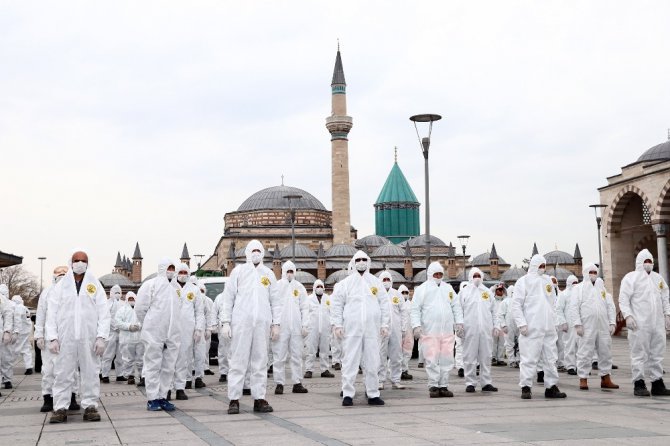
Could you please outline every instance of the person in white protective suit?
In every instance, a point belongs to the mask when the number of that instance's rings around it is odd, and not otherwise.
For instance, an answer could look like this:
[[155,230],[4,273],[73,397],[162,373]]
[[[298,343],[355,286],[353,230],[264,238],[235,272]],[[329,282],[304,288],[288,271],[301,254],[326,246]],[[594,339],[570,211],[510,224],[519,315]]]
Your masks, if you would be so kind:
[[[7,367],[4,357],[5,357],[5,351],[10,348],[14,326],[14,309],[13,302],[8,298],[9,290],[6,284],[0,284],[0,333],[3,335],[0,343],[0,375]],[[5,386],[5,388],[11,388],[11,380],[9,386]]]
[[527,274],[516,281],[512,303],[512,313],[519,332],[520,370],[520,386],[522,390],[521,399],[532,399],[531,389],[538,363],[542,358],[543,379],[545,390],[545,398],[565,398],[566,394],[558,390],[558,374],[556,369],[557,349],[556,342],[557,338],[555,316],[555,297],[553,285],[549,277],[545,275],[546,261],[543,256],[536,254],[531,258]]
[[304,379],[312,378],[313,374],[317,351],[319,352],[319,362],[321,373],[321,377],[328,378],[334,378],[334,374],[329,371],[330,341],[331,332],[330,317],[330,311],[332,306],[331,297],[325,291],[324,283],[320,280],[316,280],[313,285],[313,292],[309,297],[309,313],[308,334],[306,342],[307,350],[305,361],[305,372]]
[[45,336],[50,352],[55,355],[54,364],[53,404],[54,410],[49,423],[62,423],[67,421],[66,410],[71,402],[72,390],[75,386],[75,371],[79,367],[81,394],[81,405],[84,409],[83,421],[100,421],[101,418],[97,410],[100,388],[98,375],[99,365],[99,358],[103,355],[110,332],[110,316],[106,294],[101,284],[89,269],[88,255],[82,251],[77,251],[71,256],[70,269],[63,279],[59,281],[49,295],[48,309],[45,330]]
[[[463,333],[455,333],[455,355],[454,353],[455,366],[457,370],[457,375],[462,378],[465,376],[463,356]],[[470,282],[464,281],[459,283],[459,290],[457,298],[467,287]]]
[[8,318],[10,322],[5,321],[5,327],[13,327],[8,332],[7,340],[3,339],[3,343],[0,346],[0,376],[4,389],[13,389],[13,366],[15,358],[15,351],[14,346],[18,337],[18,331],[21,325],[21,321],[19,315],[17,315],[17,310],[15,302],[9,297],[9,291],[6,285],[2,284],[0,287],[0,294],[4,297],[5,305],[9,308]]
[[576,359],[578,338],[573,325],[571,324],[568,310],[572,289],[579,281],[576,276],[570,275],[566,280],[566,286],[564,290],[559,293],[556,305],[556,318],[558,338],[557,344],[558,348],[557,372],[566,371],[570,375],[576,375]]
[[619,306],[626,323],[631,354],[631,365],[635,396],[651,396],[645,385],[645,374],[649,377],[651,384],[651,395],[658,396],[670,396],[670,390],[666,389],[662,378],[663,372],[663,361],[666,348],[666,330],[670,330],[670,307],[668,285],[661,275],[653,271],[653,257],[647,249],[643,249],[636,257],[635,270],[625,275],[621,283],[619,295]]
[[221,333],[222,326],[221,322],[223,314],[224,293],[220,293],[214,300],[214,309],[215,319],[217,324],[218,342],[217,356],[219,372],[219,382],[223,383],[227,382],[227,378],[229,371],[230,347],[230,338],[229,338]]
[[180,316],[181,298],[176,287],[171,283],[175,278],[175,262],[169,259],[164,259],[159,262],[157,276],[144,282],[137,293],[137,301],[134,308],[138,322],[142,328],[140,337],[144,347],[143,367],[142,371],[148,400],[147,405],[147,411],[158,411],[162,410],[171,411],[175,410],[175,406],[166,399],[174,378],[177,358],[179,353],[181,338],[181,327]]
[[490,290],[493,296],[494,312],[494,324],[497,329],[497,336],[492,336],[492,351],[491,366],[506,366],[507,362],[504,361],[505,357],[505,335],[500,329],[500,325],[498,320],[499,310],[502,303],[507,297],[504,281],[492,286]]
[[401,384],[402,362],[402,348],[403,326],[407,326],[406,314],[402,310],[404,299],[398,290],[393,288],[393,280],[390,271],[383,271],[379,276],[387,296],[385,300],[388,307],[389,317],[389,336],[380,339],[380,348],[379,389],[383,390],[387,377],[390,377],[393,389],[403,389],[406,387]]
[[119,330],[119,338],[120,352],[124,369],[118,372],[122,376],[127,378],[127,385],[136,385],[135,376],[141,379],[144,350],[144,346],[141,341],[140,336],[141,325],[137,319],[134,309],[136,302],[136,294],[129,291],[126,295],[125,303],[120,306],[115,315],[116,321],[116,325]]
[[444,275],[443,267],[437,262],[432,262],[427,269],[427,280],[415,289],[411,310],[411,320],[414,336],[420,340],[419,348],[423,350],[428,380],[429,396],[433,398],[442,397],[453,397],[453,393],[448,388],[449,374],[453,367],[454,331],[463,336],[463,315],[458,296],[450,285],[442,280]]
[[508,366],[511,368],[519,368],[518,345],[518,329],[512,315],[511,306],[514,290],[514,285],[511,285],[507,290],[508,297],[502,300],[498,310],[498,323],[499,327],[505,336],[505,350],[508,361]]
[[404,285],[400,285],[398,290],[402,297],[403,301],[401,310],[404,316],[403,317],[404,325],[402,328],[402,367],[401,380],[412,380],[413,376],[409,372],[409,362],[412,355],[414,344],[414,337],[412,332],[410,310],[411,310],[412,298],[408,288]]
[[[203,298],[198,287],[189,281],[190,271],[188,265],[181,263],[176,269],[176,281],[171,282],[176,287],[180,300],[180,315],[179,319],[181,334],[180,348],[177,360],[174,381],[174,385],[177,400],[187,400],[189,396],[185,395],[185,389],[193,388],[192,375],[195,345],[202,340],[205,327]],[[196,378],[195,388],[206,387],[201,378]]]
[[389,336],[389,309],[386,302],[387,296],[382,290],[383,285],[379,279],[369,272],[371,260],[364,252],[359,250],[350,261],[353,270],[348,277],[342,280],[335,289],[333,307],[331,311],[331,323],[336,337],[342,340],[342,384],[343,406],[352,406],[355,393],[355,381],[361,362],[364,369],[366,393],[369,405],[385,405],[380,397],[378,373],[379,369],[379,351],[380,339]]
[[128,380],[122,373],[125,368],[122,359],[119,342],[119,329],[117,325],[115,315],[119,308],[125,304],[122,298],[122,290],[119,285],[115,285],[110,289],[108,303],[110,314],[110,337],[108,340],[106,348],[101,361],[101,382],[106,384],[110,382],[109,376],[113,360],[117,382],[124,382]]
[[14,320],[19,324],[18,335],[13,347],[14,347],[14,357],[18,358],[20,355],[23,359],[25,367],[25,375],[33,375],[33,359],[32,350],[30,342],[30,335],[32,334],[33,328],[30,312],[24,305],[23,300],[20,295],[16,295],[11,299],[15,304],[16,319]]
[[202,340],[195,344],[194,361],[195,365],[194,367],[196,384],[201,383],[205,375],[215,375],[209,368],[209,354],[211,342],[211,335],[213,331],[217,329],[217,320],[213,300],[207,296],[205,284],[201,281],[197,280],[195,276],[192,276],[190,281],[198,287],[203,303],[203,310],[204,314],[205,328]]
[[493,293],[483,283],[483,274],[480,269],[474,267],[469,270],[469,284],[458,296],[463,315],[464,334],[463,339],[463,355],[466,386],[466,392],[473,393],[477,384],[477,363],[480,367],[479,380],[483,392],[498,392],[497,388],[492,385],[491,372],[491,349],[493,338],[499,331],[496,325],[496,318]]
[[336,291],[338,287],[339,283],[336,283],[333,288],[333,292],[330,296],[331,304],[331,332],[330,336],[331,362],[334,370],[340,371],[342,366],[342,339],[336,338],[332,325],[332,304],[333,304],[337,294]]
[[[43,404],[39,412],[51,412],[53,409],[54,355],[46,348],[45,337],[45,329],[46,317],[48,309],[49,293],[54,289],[56,284],[65,276],[68,270],[68,266],[59,266],[54,269],[53,274],[52,285],[44,289],[39,298],[36,313],[36,318],[34,336],[36,346],[41,352],[42,365],[41,374],[42,375],[41,384]],[[72,391],[70,405],[67,410],[73,411],[81,409],[76,400],[76,395]],[[75,384],[75,388],[79,388],[79,381],[78,377],[74,379]]]
[[250,371],[250,388],[254,403],[254,411],[264,413],[274,411],[265,398],[267,379],[268,339],[275,341],[279,338],[282,304],[278,286],[273,272],[262,263],[265,250],[259,240],[253,240],[245,247],[246,263],[234,267],[224,290],[223,310],[220,314],[221,336],[230,340],[230,355],[228,379],[229,414],[239,414],[239,399],[242,393],[246,371]]
[[580,390],[588,390],[588,384],[587,380],[591,370],[592,361],[596,353],[599,361],[599,372],[601,379],[601,389],[616,389],[620,387],[613,383],[610,376],[612,367],[611,346],[611,336],[614,332],[616,325],[616,314],[614,304],[607,301],[607,294],[602,280],[598,280],[598,267],[592,263],[588,263],[583,268],[584,281],[573,287],[568,308],[569,318],[579,339],[579,344],[577,352],[577,369],[580,380]]

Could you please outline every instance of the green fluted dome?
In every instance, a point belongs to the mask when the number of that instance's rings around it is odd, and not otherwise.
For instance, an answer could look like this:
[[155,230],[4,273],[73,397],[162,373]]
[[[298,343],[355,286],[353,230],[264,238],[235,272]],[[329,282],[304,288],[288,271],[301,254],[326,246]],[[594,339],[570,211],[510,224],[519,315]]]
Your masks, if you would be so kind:
[[390,203],[406,203],[419,204],[419,203],[413,191],[399,166],[396,161],[393,166],[389,175],[377,199],[375,204]]
[[376,234],[387,238],[396,244],[400,243],[412,237],[419,235],[420,231],[419,222],[419,203],[412,189],[397,163],[395,162],[375,204],[375,218]]

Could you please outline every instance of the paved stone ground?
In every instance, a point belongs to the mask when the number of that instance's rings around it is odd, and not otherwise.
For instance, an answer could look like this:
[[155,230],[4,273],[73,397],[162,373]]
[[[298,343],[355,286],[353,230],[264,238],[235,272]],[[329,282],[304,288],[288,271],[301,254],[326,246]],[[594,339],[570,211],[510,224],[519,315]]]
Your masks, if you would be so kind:
[[[259,415],[253,413],[251,396],[241,400],[242,414],[231,417],[225,413],[228,401],[225,386],[218,385],[217,376],[206,376],[207,388],[188,391],[190,400],[176,402],[178,409],[173,413],[145,411],[145,396],[134,386],[113,383],[101,386],[101,423],[82,422],[82,412],[70,413],[68,423],[63,425],[48,425],[48,414],[39,413],[41,402],[39,376],[16,375],[14,390],[3,390],[0,399],[0,439],[3,446],[35,445],[168,444],[252,445],[263,444],[297,446],[311,444],[339,445],[396,444],[410,445],[459,444],[476,444],[581,445],[585,444],[670,445],[670,398],[637,398],[632,396],[627,341],[617,337],[614,341],[614,360],[621,368],[614,373],[614,379],[622,388],[615,391],[601,391],[595,374],[588,392],[578,390],[578,378],[562,374],[559,386],[569,395],[566,400],[545,400],[541,389],[535,386],[533,401],[521,400],[518,385],[518,370],[501,367],[493,367],[494,383],[501,390],[496,394],[465,394],[463,381],[454,374],[449,387],[456,393],[454,398],[428,399],[425,372],[412,361],[411,368],[414,379],[406,390],[386,390],[381,393],[387,404],[383,407],[368,407],[361,394],[355,398],[355,407],[343,408],[339,396],[339,372],[335,379],[320,378],[305,380],[310,393],[303,395],[286,394],[280,397],[273,394],[274,384],[269,382],[268,399],[275,409],[275,413]],[[670,368],[670,355],[666,355],[665,368]]]

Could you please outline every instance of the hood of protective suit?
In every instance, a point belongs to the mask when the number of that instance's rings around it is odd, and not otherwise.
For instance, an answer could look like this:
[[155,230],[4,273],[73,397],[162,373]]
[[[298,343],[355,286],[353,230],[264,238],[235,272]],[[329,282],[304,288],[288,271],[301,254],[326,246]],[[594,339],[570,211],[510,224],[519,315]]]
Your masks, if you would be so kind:
[[542,263],[546,265],[546,260],[543,255],[535,254],[531,259],[529,265],[528,274],[533,274],[538,275],[538,271],[539,267]]
[[365,258],[366,260],[367,267],[365,271],[365,272],[369,272],[370,268],[371,261],[369,256],[364,252],[364,251],[360,250],[356,252],[356,254],[351,258],[353,259],[349,262],[354,271],[357,271],[355,266],[356,260],[357,259],[361,258]]
[[[265,252],[264,248],[261,242],[257,240],[251,240],[245,248],[245,254],[247,263],[253,263],[251,259],[252,251],[258,249],[260,250],[261,258],[262,259],[264,258]],[[261,259],[261,265],[263,262]]]
[[184,263],[180,263],[176,268],[175,270],[175,274],[178,275],[180,271],[181,272],[186,272],[188,276],[190,274],[190,270],[189,266]]
[[567,291],[571,290],[574,285],[579,281],[577,277],[573,275],[570,275],[566,280],[566,286],[565,291]]
[[189,278],[189,281],[194,284],[198,285],[199,280],[198,280],[196,276],[194,275]]
[[23,305],[23,300],[20,295],[16,295],[12,297],[12,301],[20,305]]
[[587,263],[587,264],[583,266],[582,270],[583,276],[585,281],[589,280],[589,273],[590,271],[594,271],[598,272],[599,270],[597,266],[593,263]]
[[172,259],[166,258],[164,258],[160,260],[158,265],[157,276],[166,278],[167,269],[171,266],[176,266],[176,261],[175,263]]
[[409,289],[404,285],[400,285],[398,289],[398,290],[402,295],[402,292],[406,292],[405,291],[409,292]]
[[466,288],[469,283],[470,282],[463,281],[461,282],[460,282],[459,286],[459,290],[462,290]]
[[427,270],[427,280],[432,280],[434,274],[439,272],[440,273],[444,274],[444,269],[440,263],[438,262],[432,262],[429,266]]
[[325,291],[325,287],[324,282],[318,279],[314,282],[313,287],[313,293],[315,293],[316,289],[319,285],[324,288],[324,293]]
[[137,300],[137,297],[135,293],[133,292],[127,292],[126,295],[126,302],[131,297],[136,300]]
[[122,290],[120,286],[118,285],[114,285],[110,290],[110,298],[113,300],[120,300],[120,298],[122,294]]
[[282,279],[287,279],[287,272],[290,270],[296,273],[296,268],[293,262],[291,261],[286,261],[282,266]]
[[379,277],[380,281],[384,282],[385,277],[386,278],[390,279],[391,285],[392,288],[393,286],[393,279],[391,273],[388,271],[383,271],[380,275]]
[[654,259],[652,255],[648,249],[642,249],[644,250],[640,251],[636,257],[635,268],[636,271],[645,272],[643,266],[645,260],[651,260],[653,264],[654,260]]
[[472,283],[474,276],[475,273],[479,273],[481,279],[484,280],[484,273],[478,268],[474,267],[469,271],[468,278],[470,283]]

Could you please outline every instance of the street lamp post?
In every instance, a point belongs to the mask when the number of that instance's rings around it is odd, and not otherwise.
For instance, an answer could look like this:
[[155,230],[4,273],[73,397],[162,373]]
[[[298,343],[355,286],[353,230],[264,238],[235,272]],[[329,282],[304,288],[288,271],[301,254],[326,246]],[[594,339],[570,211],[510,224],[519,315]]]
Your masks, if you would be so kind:
[[458,238],[458,239],[461,244],[464,261],[464,280],[467,280],[466,269],[466,247],[470,237],[469,235],[461,235],[456,237]]
[[206,255],[196,254],[193,256],[196,258],[198,258],[197,269],[198,270],[200,270],[201,266],[201,262],[202,258]]
[[602,278],[604,277],[603,272],[602,251],[601,244],[601,229],[602,219],[601,215],[602,209],[607,207],[607,205],[599,204],[588,205],[593,208],[595,213],[596,219],[598,239],[599,266],[599,277]]
[[43,288],[43,261],[46,260],[46,257],[38,257],[38,260],[40,260],[40,295],[41,295]]
[[286,195],[282,198],[288,199],[290,212],[291,224],[292,261],[295,263],[295,210],[292,206],[292,199],[298,199],[302,198],[302,195],[295,194],[293,195]]
[[[426,271],[430,263],[431,251],[430,228],[430,214],[429,191],[429,169],[428,158],[430,143],[430,138],[432,131],[433,122],[440,120],[442,117],[436,114],[422,114],[411,116],[409,119],[414,122],[415,129],[419,140],[424,159],[425,181],[425,224],[426,246]],[[428,136],[422,138],[419,134],[417,123],[428,123]]]

